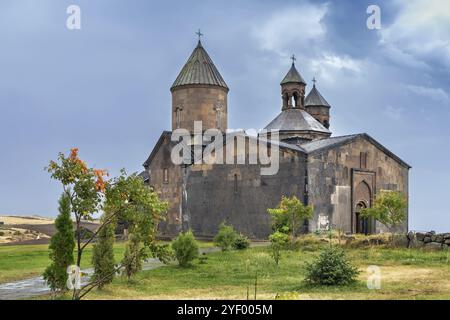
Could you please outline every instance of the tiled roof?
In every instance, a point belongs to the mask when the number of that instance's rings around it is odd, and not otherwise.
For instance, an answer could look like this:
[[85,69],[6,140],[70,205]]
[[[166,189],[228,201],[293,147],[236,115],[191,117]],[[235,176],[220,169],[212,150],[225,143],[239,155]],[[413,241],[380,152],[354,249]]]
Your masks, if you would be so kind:
[[302,83],[306,85],[306,83],[300,74],[295,67],[294,63],[293,63],[290,69],[280,84],[291,83]]
[[313,131],[327,133],[332,133],[308,113],[301,109],[292,109],[294,108],[284,110],[271,122],[264,128],[268,130],[293,131]]
[[305,99],[305,106],[323,106],[330,107],[330,106],[327,101],[323,97],[317,89],[315,85],[314,85],[312,89]]
[[197,84],[212,85],[228,88],[224,80],[206,51],[199,40],[197,47],[194,50],[171,87],[171,89],[179,86]]
[[351,135],[335,137],[331,137],[326,139],[316,140],[302,144],[301,147],[308,153],[327,148],[336,146],[342,143],[343,144],[352,140],[358,137],[360,135],[356,134],[355,135]]

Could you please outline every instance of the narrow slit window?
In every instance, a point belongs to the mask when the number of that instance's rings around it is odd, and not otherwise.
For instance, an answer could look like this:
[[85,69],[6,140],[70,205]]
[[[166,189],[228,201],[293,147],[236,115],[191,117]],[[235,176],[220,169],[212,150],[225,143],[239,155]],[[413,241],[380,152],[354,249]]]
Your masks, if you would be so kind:
[[168,183],[169,182],[169,178],[168,169],[166,168],[164,169],[163,170],[163,179],[164,183]]
[[367,152],[361,152],[360,155],[360,168],[362,169],[366,169],[367,167]]

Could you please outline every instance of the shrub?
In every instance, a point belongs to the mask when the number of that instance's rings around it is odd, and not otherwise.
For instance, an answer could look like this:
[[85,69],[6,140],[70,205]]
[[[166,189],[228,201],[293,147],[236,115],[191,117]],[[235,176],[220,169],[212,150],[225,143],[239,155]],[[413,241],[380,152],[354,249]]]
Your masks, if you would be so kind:
[[269,236],[269,239],[271,243],[271,255],[277,265],[279,264],[279,261],[281,257],[281,250],[286,248],[286,247],[289,242],[289,236],[284,233],[277,231]]
[[356,267],[350,264],[345,255],[345,253],[341,248],[335,247],[326,247],[321,253],[317,259],[311,263],[307,263],[306,267],[307,275],[305,281],[310,284],[315,285],[347,285],[356,281],[356,278],[359,272]]
[[0,236],[4,236],[6,234],[2,231],[0,231]]
[[189,266],[191,261],[198,257],[199,251],[198,244],[194,237],[193,233],[189,230],[189,231],[184,233],[180,233],[178,237],[173,241],[171,245],[174,252],[175,257],[181,267],[185,267]]
[[214,238],[214,243],[224,251],[226,251],[230,249],[238,235],[232,226],[227,224],[223,222],[219,227],[219,230],[217,234]]
[[249,248],[250,244],[250,240],[244,235],[240,234],[238,234],[235,239],[232,245],[233,249],[239,250],[243,250]]

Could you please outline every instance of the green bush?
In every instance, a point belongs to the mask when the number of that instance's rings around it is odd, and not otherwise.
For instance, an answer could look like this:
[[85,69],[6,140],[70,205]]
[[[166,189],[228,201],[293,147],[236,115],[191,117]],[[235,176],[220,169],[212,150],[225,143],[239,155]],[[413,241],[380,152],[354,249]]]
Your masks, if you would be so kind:
[[199,249],[198,244],[194,237],[193,233],[189,230],[190,231],[184,233],[180,233],[178,237],[173,241],[171,245],[174,252],[175,257],[181,267],[186,267],[190,265],[191,261],[197,258],[199,253]]
[[313,263],[307,263],[306,267],[307,275],[305,281],[312,285],[347,285],[356,281],[356,278],[359,273],[356,267],[350,264],[345,255],[345,253],[340,247],[330,247],[325,248]]
[[2,231],[0,231],[0,236],[4,236],[6,234]]
[[239,250],[243,250],[249,248],[250,244],[250,240],[244,235],[240,234],[238,234],[234,241],[232,245],[233,249]]
[[279,264],[279,261],[281,257],[281,250],[285,249],[289,242],[289,237],[287,234],[277,231],[275,232],[269,236],[269,239],[271,243],[271,255],[277,265]]
[[224,251],[226,251],[230,249],[238,235],[234,229],[231,225],[227,225],[224,221],[219,227],[219,230],[217,234],[214,238],[214,243]]

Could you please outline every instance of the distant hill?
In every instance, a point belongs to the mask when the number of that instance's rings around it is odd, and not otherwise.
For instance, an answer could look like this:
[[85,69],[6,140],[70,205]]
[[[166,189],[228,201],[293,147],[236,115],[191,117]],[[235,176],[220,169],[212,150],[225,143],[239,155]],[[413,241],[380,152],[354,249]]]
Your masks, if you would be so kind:
[[31,225],[52,224],[54,223],[54,219],[50,218],[47,218],[35,215],[31,216],[22,216],[4,215],[0,215],[0,223],[2,222],[6,225],[20,225],[24,224]]

